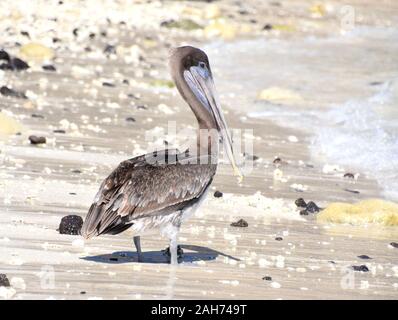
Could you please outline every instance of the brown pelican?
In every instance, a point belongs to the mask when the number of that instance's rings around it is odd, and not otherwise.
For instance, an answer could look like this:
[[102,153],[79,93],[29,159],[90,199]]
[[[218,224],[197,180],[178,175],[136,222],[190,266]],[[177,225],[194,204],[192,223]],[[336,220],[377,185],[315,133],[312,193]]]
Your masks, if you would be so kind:
[[[199,127],[197,141],[186,151],[181,153],[176,150],[167,150],[147,154],[124,161],[103,181],[93,203],[90,208],[83,225],[81,233],[86,239],[103,234],[117,234],[129,228],[133,229],[134,237],[134,243],[137,249],[138,261],[142,261],[140,235],[151,230],[157,230],[170,240],[170,261],[173,265],[178,263],[177,249],[177,235],[182,222],[190,216],[205,197],[216,171],[219,147],[218,146],[220,135],[235,173],[241,177],[241,173],[236,164],[230,135],[217,98],[207,55],[202,50],[189,46],[185,46],[171,50],[169,63],[172,77],[180,94],[192,110],[197,119]],[[167,156],[167,161],[152,161],[156,159],[162,159],[158,156]]]

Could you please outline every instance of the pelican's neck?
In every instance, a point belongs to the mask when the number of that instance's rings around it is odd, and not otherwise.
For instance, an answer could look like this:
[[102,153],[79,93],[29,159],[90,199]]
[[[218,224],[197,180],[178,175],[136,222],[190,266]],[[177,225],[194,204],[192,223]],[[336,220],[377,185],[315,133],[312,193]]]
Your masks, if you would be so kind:
[[197,137],[192,142],[189,148],[190,152],[190,155],[200,158],[205,159],[207,158],[210,159],[212,164],[217,164],[219,152],[219,135],[218,130],[200,126],[197,132]]

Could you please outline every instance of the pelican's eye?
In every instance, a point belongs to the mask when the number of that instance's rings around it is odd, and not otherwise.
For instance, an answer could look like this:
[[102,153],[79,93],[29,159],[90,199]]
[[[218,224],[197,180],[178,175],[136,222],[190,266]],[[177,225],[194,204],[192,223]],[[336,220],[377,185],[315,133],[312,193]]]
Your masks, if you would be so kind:
[[204,62],[199,62],[199,67],[203,68],[207,67],[206,66]]

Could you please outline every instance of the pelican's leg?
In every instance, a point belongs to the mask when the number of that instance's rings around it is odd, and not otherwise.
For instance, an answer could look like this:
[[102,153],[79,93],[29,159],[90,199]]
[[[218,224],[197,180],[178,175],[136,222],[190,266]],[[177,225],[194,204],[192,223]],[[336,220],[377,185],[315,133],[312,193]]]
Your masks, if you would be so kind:
[[142,254],[140,240],[140,236],[134,236],[133,238],[137,253],[138,257],[138,262],[142,262]]
[[170,252],[170,264],[174,265],[178,265],[177,245],[177,233],[175,233],[170,239],[170,248],[169,246]]

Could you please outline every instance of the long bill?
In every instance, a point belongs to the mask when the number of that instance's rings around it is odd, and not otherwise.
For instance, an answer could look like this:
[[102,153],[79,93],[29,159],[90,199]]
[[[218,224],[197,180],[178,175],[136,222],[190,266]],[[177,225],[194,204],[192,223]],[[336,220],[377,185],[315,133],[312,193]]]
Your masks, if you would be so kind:
[[238,166],[234,152],[232,140],[225,119],[223,115],[214,84],[210,71],[205,67],[193,66],[188,70],[184,70],[184,77],[187,83],[195,95],[208,111],[213,115],[223,142],[224,148],[234,171],[234,175],[238,177],[240,183],[244,177],[241,170]]

